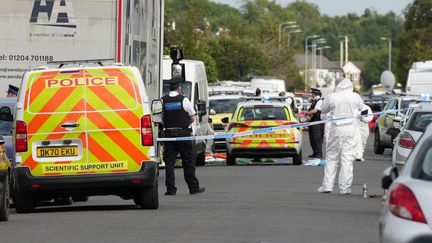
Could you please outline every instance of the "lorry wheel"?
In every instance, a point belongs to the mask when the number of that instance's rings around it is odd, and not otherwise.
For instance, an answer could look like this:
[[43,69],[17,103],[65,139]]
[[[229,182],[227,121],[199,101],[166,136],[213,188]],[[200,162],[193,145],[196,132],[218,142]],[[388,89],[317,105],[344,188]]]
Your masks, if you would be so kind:
[[374,153],[377,154],[383,154],[385,149],[386,148],[382,145],[381,145],[379,133],[379,129],[375,129],[374,142]]
[[87,202],[89,199],[89,197],[87,196],[73,196],[72,199],[74,202]]
[[199,153],[201,154],[197,154],[196,157],[195,165],[198,166],[204,166],[205,164],[205,154],[203,153]]
[[7,174],[2,183],[1,181],[1,193],[0,212],[0,221],[7,221],[9,216],[10,200],[10,194],[9,177]]
[[159,205],[158,194],[158,184],[156,183],[155,185],[149,188],[145,188],[139,191],[134,199],[135,204],[139,206],[140,206],[141,209],[157,209]]
[[231,166],[236,165],[236,158],[237,157],[233,156],[227,152],[226,163],[227,166]]
[[300,149],[299,154],[294,155],[293,158],[293,164],[296,165],[301,165],[302,163],[302,149],[301,151]]
[[25,196],[20,194],[21,193],[17,193],[14,199],[15,209],[17,213],[30,213],[34,211],[35,203],[34,205],[34,200],[30,197]]

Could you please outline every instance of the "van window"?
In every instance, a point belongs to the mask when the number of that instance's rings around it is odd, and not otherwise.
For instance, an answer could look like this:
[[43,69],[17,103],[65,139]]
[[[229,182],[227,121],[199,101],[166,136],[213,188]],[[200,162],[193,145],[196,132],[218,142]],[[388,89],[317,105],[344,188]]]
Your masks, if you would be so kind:
[[65,113],[91,111],[106,111],[136,109],[138,100],[137,88],[133,78],[127,73],[120,72],[119,69],[91,69],[86,71],[80,70],[74,73],[46,73],[29,81],[30,88],[28,98],[28,109],[30,113]]
[[[188,81],[186,81],[186,82],[182,84],[182,94],[190,100],[191,100],[191,89],[192,83]],[[170,91],[169,88],[169,84],[166,82],[169,80],[164,80],[163,87],[162,96],[167,95],[168,95]]]

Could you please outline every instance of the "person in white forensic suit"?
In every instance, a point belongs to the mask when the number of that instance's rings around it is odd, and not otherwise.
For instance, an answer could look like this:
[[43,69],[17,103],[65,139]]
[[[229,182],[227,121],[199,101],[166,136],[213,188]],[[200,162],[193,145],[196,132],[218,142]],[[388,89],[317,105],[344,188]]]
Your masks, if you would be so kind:
[[368,125],[370,121],[372,121],[373,117],[373,113],[371,109],[368,105],[363,105],[362,112],[367,114],[363,114],[359,113],[357,122],[360,135],[357,141],[356,153],[355,160],[358,161],[364,161],[363,155],[367,142],[367,140],[369,136],[369,127]]
[[341,194],[351,194],[351,186],[353,179],[353,162],[355,158],[357,139],[359,133],[357,132],[356,117],[358,113],[363,108],[363,101],[359,94],[353,92],[353,87],[352,82],[348,79],[337,79],[335,91],[327,96],[322,105],[321,112],[324,117],[328,113],[332,114],[332,118],[350,117],[345,119],[333,120],[329,132],[329,137],[326,146],[326,163],[324,171],[324,176],[322,184],[318,189],[319,192],[326,193],[332,192],[339,162],[340,168],[338,184],[339,188]]

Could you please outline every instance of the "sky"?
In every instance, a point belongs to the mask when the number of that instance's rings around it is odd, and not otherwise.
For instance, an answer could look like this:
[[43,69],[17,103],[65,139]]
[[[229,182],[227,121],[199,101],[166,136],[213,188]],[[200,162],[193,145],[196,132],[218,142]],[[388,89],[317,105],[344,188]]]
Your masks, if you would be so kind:
[[[308,2],[316,4],[319,8],[321,13],[327,15],[331,16],[344,15],[348,13],[355,13],[361,15],[364,11],[364,9],[369,8],[378,11],[378,13],[383,14],[387,13],[389,11],[393,11],[398,15],[402,14],[403,9],[413,0],[305,0]],[[242,5],[243,0],[211,0],[211,1],[219,3],[229,4],[231,6],[238,8]],[[286,7],[290,3],[295,2],[295,0],[276,0],[281,6]]]

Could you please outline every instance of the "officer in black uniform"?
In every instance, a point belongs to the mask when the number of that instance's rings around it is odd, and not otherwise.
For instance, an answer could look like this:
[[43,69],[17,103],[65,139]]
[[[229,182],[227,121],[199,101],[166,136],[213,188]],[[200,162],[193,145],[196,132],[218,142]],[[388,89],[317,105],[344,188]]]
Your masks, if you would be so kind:
[[[324,124],[320,124],[318,125],[308,126],[309,132],[309,138],[310,142],[313,152],[314,153],[308,157],[318,158],[322,158],[322,147],[324,131]],[[321,91],[315,88],[311,88],[312,103],[307,113],[310,122],[320,121],[321,107],[323,100],[321,97]]]
[[[192,129],[188,127],[195,119],[195,111],[193,106],[189,99],[181,94],[181,83],[184,82],[184,78],[176,77],[169,81],[170,85],[170,93],[162,97],[163,105],[163,115],[164,137],[186,137],[191,136]],[[164,143],[164,151],[163,158],[165,163],[166,179],[165,183],[167,188],[165,195],[175,195],[177,190],[175,183],[175,175],[174,171],[177,154],[180,153],[184,172],[184,178],[188,186],[190,194],[195,194],[205,192],[205,187],[199,187],[199,182],[195,174],[195,164],[193,152],[193,146],[192,141],[170,141]]]

